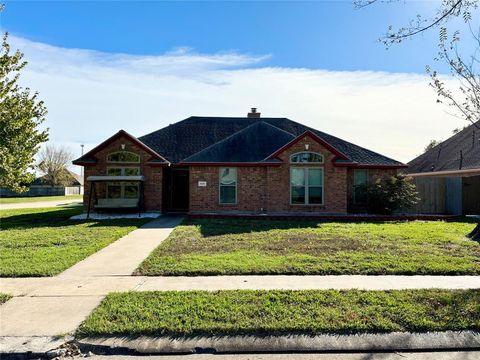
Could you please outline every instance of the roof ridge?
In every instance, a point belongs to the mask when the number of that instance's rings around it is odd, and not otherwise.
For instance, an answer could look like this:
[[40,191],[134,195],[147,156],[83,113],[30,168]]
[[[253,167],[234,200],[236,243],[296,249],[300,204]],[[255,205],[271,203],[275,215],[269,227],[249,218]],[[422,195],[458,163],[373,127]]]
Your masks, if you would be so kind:
[[[283,132],[292,136],[293,136],[295,139],[296,135],[289,132],[274,125],[269,123],[262,120],[261,121],[257,121],[263,123],[273,128],[274,128],[279,131]],[[288,120],[290,119],[284,118],[282,119],[286,119]],[[276,117],[275,119],[277,119]]]

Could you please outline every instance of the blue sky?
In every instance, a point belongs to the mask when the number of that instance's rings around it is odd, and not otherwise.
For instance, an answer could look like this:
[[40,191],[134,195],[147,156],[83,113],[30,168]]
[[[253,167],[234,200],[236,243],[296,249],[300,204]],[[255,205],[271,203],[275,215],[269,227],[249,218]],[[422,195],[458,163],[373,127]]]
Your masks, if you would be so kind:
[[433,63],[432,59],[436,52],[437,31],[433,31],[387,50],[377,40],[390,24],[397,26],[404,24],[418,13],[430,15],[435,8],[435,1],[379,3],[363,9],[355,9],[351,1],[239,2],[129,2],[125,1],[83,2],[8,2],[6,11],[2,18],[2,27],[16,35],[32,40],[68,48],[85,48],[107,52],[137,54],[161,54],[179,47],[187,47],[202,53],[215,53],[232,50],[237,52],[258,55],[270,54],[271,58],[261,65],[288,67],[318,68],[332,70],[376,70],[394,72],[423,72],[425,65]]
[[[430,15],[438,2],[430,1],[380,3],[356,11],[350,1],[183,2],[71,1],[6,1],[6,11],[0,16],[1,31],[9,31],[12,47],[23,51],[30,65],[22,71],[21,83],[39,92],[49,111],[45,125],[50,128],[50,142],[70,146],[77,154],[82,143],[87,150],[121,129],[140,136],[192,115],[221,116],[244,116],[250,107],[257,106],[264,116],[290,118],[405,162],[418,155],[431,139],[444,139],[450,136],[452,129],[464,125],[463,121],[452,117],[445,108],[438,104],[424,71],[426,64],[434,64],[438,32],[432,31],[387,49],[377,41],[390,25],[401,26],[418,13]],[[467,49],[471,45],[466,38],[461,45]],[[438,63],[436,69],[447,70]]]

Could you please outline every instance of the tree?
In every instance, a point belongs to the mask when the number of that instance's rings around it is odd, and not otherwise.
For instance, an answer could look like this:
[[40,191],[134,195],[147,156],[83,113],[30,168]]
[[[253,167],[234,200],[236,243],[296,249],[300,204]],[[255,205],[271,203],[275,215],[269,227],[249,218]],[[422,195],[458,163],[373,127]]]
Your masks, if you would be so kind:
[[[455,110],[453,115],[466,120],[480,128],[478,121],[480,121],[480,74],[477,67],[479,62],[478,53],[480,49],[479,31],[472,31],[472,24],[473,14],[477,15],[474,11],[478,10],[479,0],[441,0],[434,14],[426,17],[419,14],[406,25],[395,30],[391,25],[384,36],[379,39],[387,47],[435,28],[439,28],[439,44],[440,50],[438,56],[435,60],[441,60],[446,62],[450,68],[451,74],[459,83],[459,87],[454,91],[449,88],[438,72],[427,66],[427,72],[431,77],[431,87],[437,92],[437,102],[446,104]],[[449,21],[457,17],[462,17],[477,45],[473,52],[470,56],[461,56],[458,51],[458,43],[460,39],[460,32],[457,28],[448,30]],[[359,8],[371,5],[378,0],[354,0],[354,4]]]
[[68,186],[72,180],[72,176],[68,169],[69,166],[74,157],[73,153],[68,148],[59,146],[59,147],[48,145],[40,151],[37,168],[43,175],[43,179],[46,184],[53,186]]
[[[477,9],[479,0],[443,0],[438,2],[438,6],[434,14],[426,17],[418,13],[415,19],[410,20],[408,24],[397,29],[394,29],[393,26],[389,26],[386,33],[380,40],[387,46],[400,42],[429,30],[436,28],[440,28],[440,33],[445,32],[445,25],[451,20],[461,16],[465,22],[470,22],[472,18],[472,10]],[[376,0],[354,0],[354,5],[358,8],[369,6],[380,1]],[[395,2],[392,0],[388,0],[384,2]]]
[[429,144],[425,147],[424,152],[426,152],[432,149],[436,146],[442,142],[440,141],[438,141],[433,139],[431,140],[430,140]]
[[28,190],[27,186],[36,178],[33,172],[34,164],[34,158],[38,151],[40,144],[48,140],[48,130],[39,130],[39,125],[44,122],[47,111],[43,101],[38,100],[38,93],[31,94],[30,88],[23,88],[18,85],[20,71],[26,66],[27,62],[23,60],[23,54],[19,51],[12,53],[8,41],[8,34],[4,33],[0,51],[0,187],[5,187],[16,192],[23,192]]
[[476,49],[472,55],[465,57],[459,54],[458,45],[460,38],[458,31],[453,34],[451,41],[447,42],[446,35],[440,38],[440,50],[437,59],[445,61],[449,66],[451,74],[458,82],[458,88],[456,92],[446,86],[445,82],[437,71],[433,71],[427,66],[427,73],[431,76],[431,80],[430,86],[436,91],[439,103],[443,103],[455,110],[454,116],[460,117],[480,128],[479,122],[480,120],[480,72],[478,67],[480,60],[477,54],[480,50],[480,40],[478,35],[471,33],[476,42]]
[[370,211],[379,214],[391,214],[394,210],[410,209],[418,203],[419,199],[415,184],[413,182],[413,178],[401,174],[393,176],[377,179],[374,184],[368,186],[367,189]]

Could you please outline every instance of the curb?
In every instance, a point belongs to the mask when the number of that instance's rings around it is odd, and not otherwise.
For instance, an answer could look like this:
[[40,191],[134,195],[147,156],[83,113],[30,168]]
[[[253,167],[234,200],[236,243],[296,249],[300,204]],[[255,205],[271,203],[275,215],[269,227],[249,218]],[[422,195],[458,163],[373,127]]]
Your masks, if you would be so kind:
[[41,358],[54,349],[56,349],[68,342],[73,340],[73,336],[64,336],[0,336],[0,359],[5,360],[16,359],[36,359]]
[[415,333],[399,332],[384,334],[328,335],[309,336],[305,335],[277,336],[231,336],[179,338],[142,336],[138,337],[87,337],[75,340],[82,352],[100,352],[111,355],[128,354],[170,354],[209,353],[249,353],[294,352],[365,352],[390,351],[463,350],[480,350],[480,333],[471,331],[447,331],[443,332]]

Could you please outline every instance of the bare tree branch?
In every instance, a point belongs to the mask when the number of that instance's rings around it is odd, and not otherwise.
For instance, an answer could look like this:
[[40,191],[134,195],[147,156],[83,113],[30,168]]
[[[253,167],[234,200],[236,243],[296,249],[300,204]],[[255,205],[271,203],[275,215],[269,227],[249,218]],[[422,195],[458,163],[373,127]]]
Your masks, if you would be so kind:
[[43,175],[44,182],[52,186],[56,186],[60,185],[67,186],[72,180],[72,176],[68,169],[69,166],[74,157],[72,153],[68,148],[59,146],[47,145],[40,153],[37,168]]

